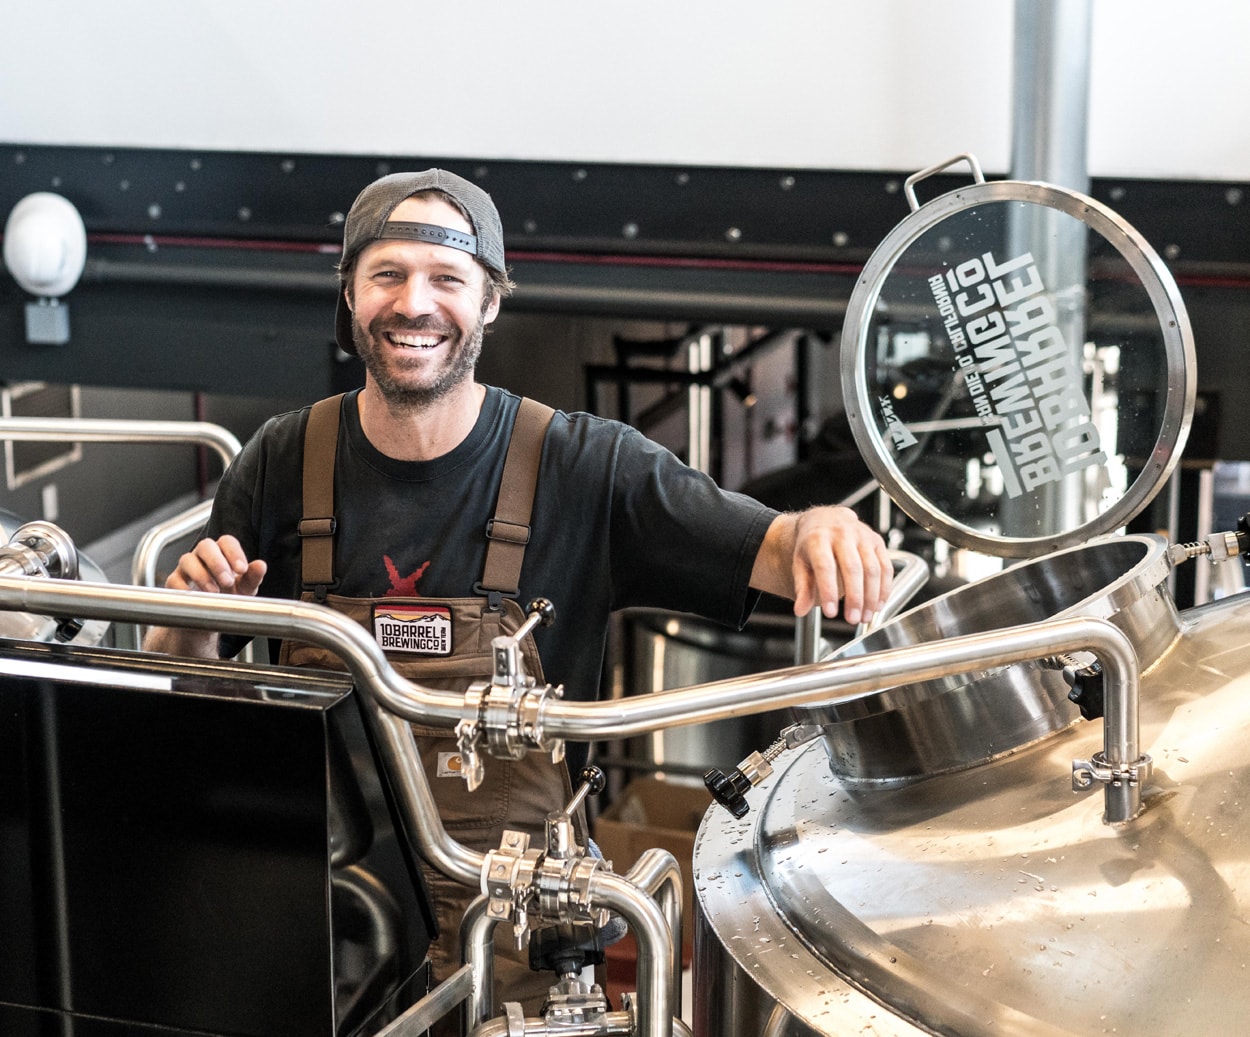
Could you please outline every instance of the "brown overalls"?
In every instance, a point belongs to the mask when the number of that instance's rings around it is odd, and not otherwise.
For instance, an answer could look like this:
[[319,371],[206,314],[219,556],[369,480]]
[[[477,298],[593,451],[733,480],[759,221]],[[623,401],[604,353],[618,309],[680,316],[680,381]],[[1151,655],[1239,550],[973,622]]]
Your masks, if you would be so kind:
[[[521,607],[515,602],[545,432],[553,411],[529,399],[522,399],[513,429],[494,517],[486,533],[489,541],[479,597],[444,599],[417,597],[349,598],[327,592],[333,585],[334,499],[333,478],[342,396],[321,401],[312,408],[306,432],[303,477],[303,520],[300,526],[304,601],[319,601],[359,622],[384,645],[417,645],[436,654],[416,655],[383,647],[389,662],[403,677],[431,688],[465,691],[474,681],[490,680],[493,673],[492,638],[516,631],[525,619]],[[485,757],[485,780],[472,794],[460,774],[460,756],[453,731],[413,725],[426,774],[446,829],[455,840],[481,853],[498,847],[504,827],[530,832],[532,847],[544,845],[545,817],[572,798],[567,766],[553,763],[547,754],[531,752],[518,761]],[[435,982],[443,980],[460,966],[459,927],[467,905],[479,892],[426,868],[426,878],[441,932],[429,951]],[[529,971],[527,951],[516,952],[510,923],[496,926],[496,1007],[504,1001],[522,1001],[527,1014],[535,1015],[555,975]],[[316,646],[284,641],[279,659],[283,664],[342,670],[344,664],[332,653]],[[526,672],[541,684],[545,681],[533,637],[527,634],[521,645]],[[584,815],[579,818],[579,837],[586,846]]]

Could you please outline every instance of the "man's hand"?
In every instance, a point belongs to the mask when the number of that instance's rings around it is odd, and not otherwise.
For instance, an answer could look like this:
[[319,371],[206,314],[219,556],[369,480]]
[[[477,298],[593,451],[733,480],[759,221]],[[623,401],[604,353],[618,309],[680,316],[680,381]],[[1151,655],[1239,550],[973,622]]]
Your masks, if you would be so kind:
[[[176,568],[165,581],[166,588],[254,596],[268,568],[263,560],[248,560],[235,536],[225,535],[215,540],[206,538],[199,541],[191,551],[182,555]],[[145,650],[167,654],[208,658],[217,658],[219,637],[217,632],[183,628],[153,627],[145,636],[143,646]]]
[[167,579],[165,586],[171,589],[240,594],[248,596],[255,595],[267,570],[267,564],[261,560],[249,561],[237,539],[231,535],[224,535],[216,540],[206,539],[199,541],[191,551],[182,555],[176,568]]
[[805,615],[818,604],[826,618],[836,617],[841,599],[844,619],[851,624],[870,621],[887,600],[894,570],[882,537],[858,519],[854,512],[842,506],[820,506],[798,513],[780,515],[770,525],[752,571],[751,586],[793,600],[795,615]]

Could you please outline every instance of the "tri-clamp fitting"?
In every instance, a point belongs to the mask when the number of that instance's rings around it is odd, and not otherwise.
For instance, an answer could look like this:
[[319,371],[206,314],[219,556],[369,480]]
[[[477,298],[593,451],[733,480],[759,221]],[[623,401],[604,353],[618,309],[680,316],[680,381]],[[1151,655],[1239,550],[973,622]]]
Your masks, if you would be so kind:
[[77,579],[79,566],[77,549],[67,534],[57,526],[47,522],[30,522],[18,528],[13,534],[8,544],[0,548],[0,574]]
[[609,910],[592,906],[590,896],[591,879],[605,861],[582,851],[572,834],[571,817],[586,795],[600,792],[605,784],[603,772],[592,765],[581,772],[582,783],[571,801],[564,809],[551,813],[546,820],[546,847],[531,847],[528,833],[505,829],[499,848],[485,853],[481,877],[481,890],[489,899],[487,915],[500,921],[511,920],[517,948],[523,946],[530,928],[530,916],[540,923],[591,923],[599,930],[608,922]]
[[498,636],[492,640],[493,672],[492,682],[476,682],[466,691],[463,714],[455,729],[462,763],[461,772],[471,792],[479,786],[484,776],[484,763],[480,752],[483,742],[490,756],[518,760],[531,750],[550,751],[553,763],[562,762],[564,755],[563,739],[545,739],[542,728],[542,712],[546,701],[563,695],[563,687],[539,686],[525,670],[521,642],[536,627],[554,622],[555,607],[548,599],[538,598],[530,602],[525,622],[513,634]]
[[[34,521],[20,526],[12,535],[8,544],[0,547],[0,575],[30,576],[74,580],[79,576],[79,557],[77,549],[69,535],[57,525],[48,522]],[[83,620],[70,616],[56,616],[53,637],[58,642],[72,642],[83,628]]]
[[1128,786],[1143,786],[1149,779],[1153,770],[1153,759],[1147,754],[1141,754],[1135,762],[1117,766],[1109,764],[1104,753],[1100,752],[1092,755],[1091,760],[1077,759],[1072,761],[1072,787],[1075,792],[1087,791],[1099,783],[1113,787]]

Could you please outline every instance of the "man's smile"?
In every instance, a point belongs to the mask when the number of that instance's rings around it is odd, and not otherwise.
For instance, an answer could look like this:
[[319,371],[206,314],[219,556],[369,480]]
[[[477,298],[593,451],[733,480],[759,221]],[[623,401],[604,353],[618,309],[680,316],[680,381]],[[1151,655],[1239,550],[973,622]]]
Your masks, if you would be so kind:
[[384,333],[387,340],[394,346],[407,349],[431,349],[446,341],[445,336],[436,334],[392,331]]

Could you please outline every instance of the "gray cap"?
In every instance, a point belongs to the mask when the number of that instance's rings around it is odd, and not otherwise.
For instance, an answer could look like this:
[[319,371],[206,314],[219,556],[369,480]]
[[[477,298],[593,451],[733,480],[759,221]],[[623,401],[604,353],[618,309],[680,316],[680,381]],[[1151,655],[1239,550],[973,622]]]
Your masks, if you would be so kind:
[[[395,173],[380,178],[363,189],[354,202],[345,221],[340,269],[347,268],[367,245],[376,240],[397,239],[424,241],[453,247],[471,254],[487,269],[506,276],[502,226],[498,212],[489,195],[478,186],[457,175],[441,169],[429,169],[424,171]],[[405,199],[427,190],[440,190],[452,198],[468,213],[474,234],[427,224],[389,221],[390,214]],[[354,355],[356,350],[352,335],[352,314],[341,291],[336,314],[336,339],[341,350]]]

